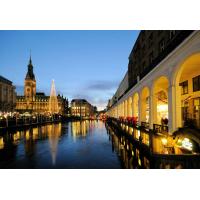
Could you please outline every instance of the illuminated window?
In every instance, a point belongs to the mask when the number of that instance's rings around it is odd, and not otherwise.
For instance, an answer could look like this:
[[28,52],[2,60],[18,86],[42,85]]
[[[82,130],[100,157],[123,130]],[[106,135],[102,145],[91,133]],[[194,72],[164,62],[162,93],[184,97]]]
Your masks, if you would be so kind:
[[183,95],[188,94],[188,81],[185,81],[179,84],[181,87],[181,94]]
[[200,98],[195,98],[194,101],[194,106],[200,106]]
[[193,92],[200,91],[200,75],[195,77],[193,79]]

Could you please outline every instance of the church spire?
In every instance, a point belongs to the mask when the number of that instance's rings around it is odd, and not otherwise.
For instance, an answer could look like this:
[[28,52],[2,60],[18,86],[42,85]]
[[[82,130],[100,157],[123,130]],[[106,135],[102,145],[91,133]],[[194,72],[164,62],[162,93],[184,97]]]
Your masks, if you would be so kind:
[[31,48],[30,51],[30,55],[29,64],[33,65],[32,64],[31,55]]
[[28,67],[28,70],[26,75],[26,79],[30,79],[35,80],[35,76],[33,72],[33,65],[32,64],[31,53],[30,56]]

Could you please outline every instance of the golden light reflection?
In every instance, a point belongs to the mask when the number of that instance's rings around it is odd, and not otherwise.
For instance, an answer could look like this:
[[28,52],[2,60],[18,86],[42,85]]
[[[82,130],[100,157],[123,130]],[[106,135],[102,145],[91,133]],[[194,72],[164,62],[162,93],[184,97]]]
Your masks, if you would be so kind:
[[141,160],[142,159],[138,158],[138,163],[140,167],[141,165]]
[[131,127],[129,127],[129,131],[128,131],[131,136],[133,133],[133,128]]
[[126,126],[126,132],[130,131],[129,130],[129,126]]
[[14,135],[13,133],[13,137],[14,143],[18,141],[20,138],[20,132],[18,130]]
[[39,139],[38,138],[38,128],[33,128],[33,140]]
[[74,138],[78,137],[79,136],[83,136],[85,137],[89,131],[89,129],[93,129],[95,125],[95,124],[90,123],[88,120],[84,120],[86,121],[80,121],[72,122],[71,124],[72,130],[72,134]]
[[26,141],[27,140],[31,139],[30,138],[30,131],[28,129],[25,134]]
[[140,135],[140,130],[135,129],[134,133],[136,134],[134,134],[135,138],[139,140],[141,133]]
[[3,149],[4,147],[4,142],[3,137],[0,137],[0,149]]
[[52,124],[47,126],[47,129],[49,141],[50,148],[52,159],[52,164],[55,165],[56,161],[57,153],[57,149],[59,138],[61,135],[61,123],[57,124]]

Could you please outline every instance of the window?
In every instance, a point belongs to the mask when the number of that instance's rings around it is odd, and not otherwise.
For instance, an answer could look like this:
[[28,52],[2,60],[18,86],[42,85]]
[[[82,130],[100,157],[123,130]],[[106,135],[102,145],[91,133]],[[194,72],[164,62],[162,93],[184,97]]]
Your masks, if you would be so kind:
[[193,92],[200,91],[200,75],[195,77],[193,79]]
[[164,51],[165,47],[165,43],[164,39],[162,39],[159,44],[159,52],[160,52]]
[[185,81],[179,84],[181,87],[181,95],[182,95],[188,94],[188,81]]
[[200,98],[195,98],[193,99],[194,101],[194,106],[200,106]]
[[149,56],[149,60],[150,64],[153,62],[153,51],[152,51]]
[[176,32],[175,30],[170,30],[170,39],[171,39],[175,36]]

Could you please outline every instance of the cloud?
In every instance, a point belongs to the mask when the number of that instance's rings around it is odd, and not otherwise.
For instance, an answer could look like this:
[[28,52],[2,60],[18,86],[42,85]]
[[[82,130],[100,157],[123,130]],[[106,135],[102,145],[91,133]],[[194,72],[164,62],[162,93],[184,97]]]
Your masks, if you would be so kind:
[[111,90],[117,87],[119,83],[117,82],[119,81],[93,81],[87,85],[86,88],[86,89],[90,90],[94,90],[98,91],[96,90],[100,91]]
[[70,99],[81,99],[79,98],[85,99],[93,105],[98,107],[98,110],[102,110],[102,109],[106,108],[108,100],[114,93],[118,86],[119,82],[120,81],[113,80],[109,81],[109,80],[100,81],[102,80],[98,80],[96,81],[92,81],[88,82],[83,85],[80,86],[78,90],[74,91],[71,90],[69,93],[71,92],[69,100]]

